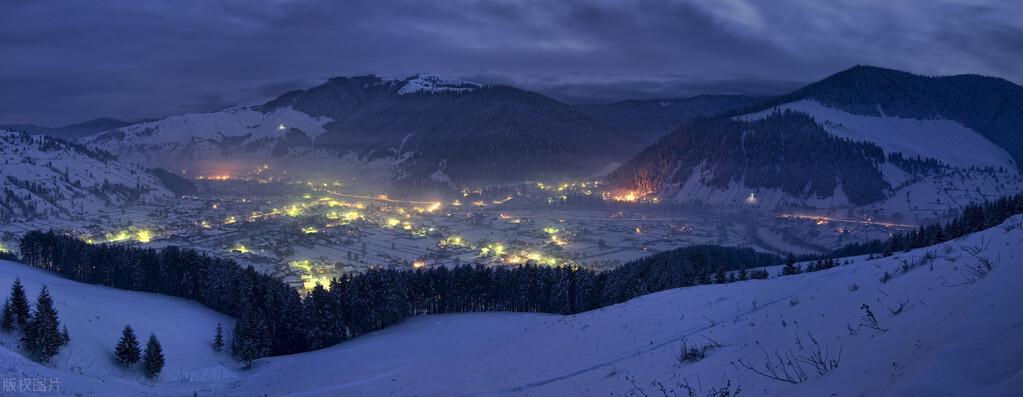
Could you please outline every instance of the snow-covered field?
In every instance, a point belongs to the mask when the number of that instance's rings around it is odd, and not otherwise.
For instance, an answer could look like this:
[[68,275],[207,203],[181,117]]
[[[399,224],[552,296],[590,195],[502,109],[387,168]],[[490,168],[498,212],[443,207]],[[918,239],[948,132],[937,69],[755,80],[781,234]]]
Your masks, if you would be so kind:
[[[63,321],[68,322],[73,342],[48,368],[27,361],[6,342],[0,350],[0,377],[40,376],[60,378],[65,392],[89,395],[174,395],[257,396],[421,395],[425,396],[482,395],[643,395],[661,395],[654,381],[684,396],[683,382],[702,396],[717,387],[742,387],[742,395],[869,396],[1019,395],[1023,388],[1023,292],[1018,286],[1023,270],[1018,265],[1023,239],[1023,216],[1017,216],[994,228],[958,240],[882,259],[850,258],[834,269],[801,275],[665,291],[606,308],[571,316],[516,313],[488,313],[426,316],[319,351],[259,360],[251,371],[240,371],[224,354],[214,354],[207,345],[215,323],[229,320],[196,305],[177,299],[79,284],[18,264],[0,263],[0,286],[5,292],[14,276],[22,277],[32,298],[40,284],[50,285]],[[169,367],[156,385],[140,381],[137,373],[126,375],[114,368],[109,353],[124,322],[131,322],[142,336],[154,331],[163,339]],[[807,358],[815,349],[814,340],[839,363],[821,376],[808,361],[800,363],[806,379],[797,384],[769,379],[744,367],[744,363],[765,372],[766,354]],[[680,364],[674,355],[684,339],[691,344],[719,343],[702,360]],[[970,270],[980,259],[990,260],[994,269],[984,277],[974,280]],[[866,326],[864,304],[876,314],[878,329]],[[886,284],[879,281],[886,272],[893,276]]]

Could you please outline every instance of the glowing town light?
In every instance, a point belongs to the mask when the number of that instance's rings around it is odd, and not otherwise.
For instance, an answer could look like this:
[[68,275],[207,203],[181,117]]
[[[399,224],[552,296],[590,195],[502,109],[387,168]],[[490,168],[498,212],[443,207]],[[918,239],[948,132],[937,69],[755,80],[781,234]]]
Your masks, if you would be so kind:
[[314,227],[304,227],[300,230],[305,234],[313,234],[318,233],[318,229]]
[[282,123],[281,122],[277,128],[277,130],[284,131],[282,130],[286,130],[287,127]]
[[289,262],[289,266],[290,266],[305,273],[308,273],[312,271],[312,265],[313,265],[311,261],[307,259],[303,259],[301,260],[297,260]]
[[302,214],[302,208],[296,205],[292,205],[290,206],[285,208],[284,213],[287,215],[291,217],[296,217]]
[[0,253],[5,253],[10,252],[2,242],[0,242]]
[[752,191],[746,198],[745,200],[744,200],[747,205],[757,205],[758,201],[758,200],[754,193]]
[[236,243],[236,245],[232,247],[229,251],[231,252],[245,254],[250,252],[250,249],[246,247],[246,246],[240,243]]
[[630,191],[625,194],[619,196],[615,196],[615,201],[633,202],[637,201],[638,198],[636,192],[632,191]]
[[126,230],[122,230],[112,234],[108,232],[105,237],[107,242],[120,242],[129,240],[132,236],[130,232]]
[[236,216],[229,216],[225,218],[224,223],[226,225],[234,224],[238,221],[237,220]]
[[213,227],[212,226],[207,220],[201,220],[199,224],[201,228],[205,229],[209,229]]
[[426,267],[426,262],[420,259],[418,259],[412,262],[412,268],[415,269],[420,269]]
[[543,230],[545,233],[553,235],[553,234],[557,234],[559,231],[559,229],[552,227],[545,227]]
[[362,216],[359,212],[355,211],[349,211],[342,214],[342,216],[343,220],[347,222],[353,222],[361,219],[363,217]]
[[387,218],[386,223],[387,227],[393,228],[399,225],[402,222],[398,219],[394,218]]
[[139,242],[144,243],[150,243],[153,237],[153,233],[147,229],[141,229],[136,232],[135,239]]

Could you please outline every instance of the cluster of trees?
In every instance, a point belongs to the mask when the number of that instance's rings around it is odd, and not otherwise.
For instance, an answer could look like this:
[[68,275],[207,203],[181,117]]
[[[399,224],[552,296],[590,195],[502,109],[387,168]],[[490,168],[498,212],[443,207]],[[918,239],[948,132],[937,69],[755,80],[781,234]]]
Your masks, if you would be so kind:
[[781,271],[780,276],[794,275],[806,272],[813,272],[825,270],[835,267],[839,264],[836,259],[832,258],[819,259],[815,261],[809,261],[804,269],[801,265],[796,263],[796,258],[790,255],[786,260],[786,262]]
[[894,234],[887,240],[873,240],[869,242],[850,244],[834,251],[830,257],[841,257],[871,254],[882,254],[886,256],[896,252],[929,246],[956,239],[965,235],[993,227],[1000,224],[1010,217],[1023,212],[1023,193],[987,202],[968,205],[963,210],[960,216],[944,224],[934,224],[920,227],[916,230]]
[[139,342],[132,327],[127,324],[122,331],[122,335],[118,343],[115,348],[115,357],[118,363],[127,369],[141,360],[143,364],[143,372],[147,378],[155,378],[162,370],[165,364],[165,359],[162,350],[162,346],[154,334],[150,334],[144,353],[140,348]]
[[[21,248],[23,262],[54,271],[72,279],[124,289],[161,293],[194,300],[237,319],[231,344],[233,354],[250,363],[256,358],[297,352],[329,346],[364,333],[382,329],[415,314],[491,311],[522,311],[571,314],[619,303],[634,297],[671,288],[767,277],[767,272],[757,268],[781,263],[781,257],[748,249],[703,245],[686,247],[634,261],[610,271],[597,271],[585,268],[526,265],[514,267],[455,266],[413,270],[373,270],[332,280],[329,286],[318,286],[302,300],[297,290],[276,279],[256,272],[252,267],[242,268],[232,261],[209,257],[192,250],[169,247],[159,250],[118,245],[91,245],[57,232],[31,232],[22,237]],[[218,329],[213,348],[224,345],[222,330]]]
[[32,357],[44,363],[57,354],[62,347],[70,342],[70,337],[66,327],[61,330],[59,317],[47,288],[43,285],[36,300],[35,310],[30,312],[28,299],[20,279],[16,279],[12,285],[9,297],[4,304],[0,321],[0,328],[5,332],[21,331],[23,346]]
[[[54,232],[28,232],[22,239],[20,247],[22,262],[58,273],[73,280],[123,289],[166,294],[196,301],[212,309],[239,319],[239,329],[235,334],[236,354],[251,359],[265,356],[296,353],[306,350],[302,328],[302,300],[297,290],[285,283],[268,275],[256,272],[252,267],[242,268],[233,261],[203,255],[194,250],[169,247],[159,250],[118,245],[90,245],[77,238]],[[249,348],[250,339],[260,341]],[[249,328],[260,329],[258,333],[250,333]]]

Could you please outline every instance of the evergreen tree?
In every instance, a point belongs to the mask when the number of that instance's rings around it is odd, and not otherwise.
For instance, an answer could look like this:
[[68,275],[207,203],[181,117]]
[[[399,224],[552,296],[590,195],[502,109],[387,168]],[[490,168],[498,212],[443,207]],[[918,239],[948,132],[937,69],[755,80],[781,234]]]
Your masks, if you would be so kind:
[[26,326],[24,339],[29,352],[43,362],[47,362],[50,358],[59,352],[60,347],[64,345],[60,330],[58,315],[53,305],[53,301],[45,286],[41,289],[37,299],[35,311]]
[[220,352],[224,345],[223,329],[222,324],[218,323],[215,334],[214,341],[212,346],[215,351]]
[[148,377],[151,378],[158,376],[164,366],[165,362],[161,345],[153,333],[151,334],[147,343],[143,359],[144,374]]
[[24,327],[27,323],[30,317],[30,311],[29,302],[23,286],[20,281],[20,279],[16,279],[12,286],[10,297],[10,301],[17,323],[19,327]]
[[139,343],[133,330],[130,325],[126,325],[122,332],[121,338],[115,349],[115,353],[117,361],[126,368],[139,361],[140,357],[140,348]]
[[9,298],[4,303],[2,314],[2,318],[0,318],[0,329],[6,332],[12,331],[16,326],[16,321],[14,312]]
[[792,275],[801,273],[801,268],[796,263],[795,257],[790,254],[786,259],[786,262],[782,270],[782,275]]
[[246,368],[250,367],[255,359],[269,355],[271,351],[272,343],[268,327],[265,316],[261,310],[253,308],[247,308],[242,314],[236,325],[232,343],[233,353],[246,362]]

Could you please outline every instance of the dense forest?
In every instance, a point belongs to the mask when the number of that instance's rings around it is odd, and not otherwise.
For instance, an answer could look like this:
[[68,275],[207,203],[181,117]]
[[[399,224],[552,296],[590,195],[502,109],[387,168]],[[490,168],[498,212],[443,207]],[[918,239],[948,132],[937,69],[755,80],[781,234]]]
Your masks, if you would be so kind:
[[634,297],[671,288],[710,283],[722,283],[751,278],[767,278],[767,272],[757,268],[781,263],[781,258],[749,249],[712,246],[692,246],[661,253],[623,265],[611,271],[598,271],[576,267],[548,267],[529,264],[515,267],[489,267],[468,265],[412,270],[371,270],[333,280],[329,286],[320,286],[302,299],[298,291],[281,281],[230,261],[203,255],[193,250],[170,247],[159,250],[118,245],[90,245],[76,238],[52,232],[29,232],[21,241],[22,259],[25,263],[53,271],[71,279],[123,289],[160,293],[193,300],[238,319],[232,345],[235,355],[247,361],[264,356],[287,354],[325,347],[364,333],[381,329],[416,314],[491,311],[520,311],[571,314],[619,303]]
[[831,197],[840,182],[846,195],[853,204],[865,204],[884,199],[890,186],[877,167],[887,159],[882,149],[872,143],[856,142],[830,135],[809,116],[803,113],[788,110],[771,113],[762,119],[747,121],[719,117],[694,121],[649,147],[609,176],[610,184],[644,192],[657,191],[669,184],[683,184],[700,167],[709,174],[702,182],[723,189],[734,181],[753,188],[777,188],[796,197]]

